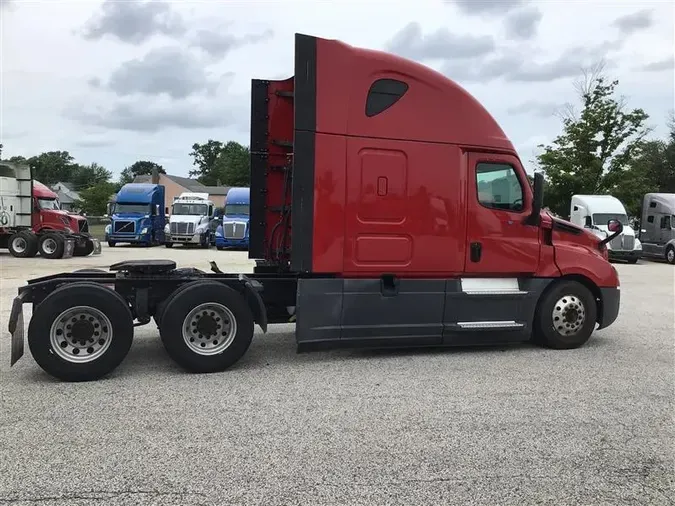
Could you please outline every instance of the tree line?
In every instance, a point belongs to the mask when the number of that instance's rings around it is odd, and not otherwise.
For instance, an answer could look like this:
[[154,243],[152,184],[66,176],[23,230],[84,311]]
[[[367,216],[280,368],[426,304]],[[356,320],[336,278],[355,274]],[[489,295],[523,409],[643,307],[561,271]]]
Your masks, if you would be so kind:
[[[631,216],[638,217],[643,195],[650,192],[675,193],[675,120],[671,114],[668,125],[669,133],[665,139],[651,138],[652,129],[647,124],[649,117],[643,109],[627,107],[625,98],[617,95],[618,80],[609,80],[603,73],[603,66],[599,65],[583,74],[575,84],[579,104],[566,106],[559,113],[562,131],[549,145],[539,145],[540,152],[532,163],[545,175],[546,184],[544,205],[553,212],[567,218],[572,194],[610,194],[620,199]],[[107,201],[124,184],[132,181],[137,175],[150,175],[155,168],[161,173],[166,173],[162,166],[152,161],[140,160],[124,168],[117,180],[113,180],[111,171],[96,163],[86,165],[78,164],[67,151],[51,151],[27,158],[20,156],[13,157],[8,161],[26,163],[31,166],[34,178],[49,186],[60,181],[70,183],[82,198],[77,204],[82,211],[95,216],[105,213]],[[203,143],[194,143],[190,154],[194,165],[188,174],[206,186],[250,186],[249,147],[234,141],[223,142],[210,139]]]
[[573,105],[567,105],[559,114],[562,121],[562,131],[549,145],[540,145],[541,152],[536,156],[535,165],[544,174],[546,182],[544,202],[549,209],[560,216],[569,218],[571,196],[575,194],[610,194],[621,200],[630,217],[639,217],[643,195],[652,192],[675,193],[675,120],[671,110],[668,122],[668,134],[666,139],[649,138],[654,129],[647,124],[649,117],[643,109],[627,107],[625,98],[617,95],[618,80],[610,80],[604,75],[602,64],[584,72],[582,77],[575,84],[579,105],[579,113]]
[[[31,168],[34,179],[50,187],[60,182],[65,183],[79,194],[80,200],[74,203],[74,207],[84,213],[96,216],[105,214],[108,201],[124,184],[132,182],[137,176],[152,174],[155,169],[162,174],[166,174],[165,169],[158,163],[146,160],[139,160],[121,170],[118,178],[114,179],[111,171],[96,163],[85,165],[78,163],[68,151],[49,151],[31,157],[13,156],[5,161],[20,164],[28,164]],[[249,148],[234,141],[224,142],[209,140],[205,144],[194,143],[190,154],[195,168],[188,173],[206,186],[248,186],[250,181],[249,156]],[[0,160],[2,160],[2,144],[0,144]]]

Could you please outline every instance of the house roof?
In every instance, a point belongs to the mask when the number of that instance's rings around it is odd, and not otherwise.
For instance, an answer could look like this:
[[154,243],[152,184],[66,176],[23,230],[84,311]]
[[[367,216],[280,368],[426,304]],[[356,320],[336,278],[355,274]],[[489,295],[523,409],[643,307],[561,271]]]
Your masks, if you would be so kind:
[[226,196],[230,188],[231,187],[223,186],[206,186],[204,190],[210,194],[208,195]]
[[64,187],[64,189],[68,190],[69,191],[75,191],[76,189],[74,184],[70,182],[60,181],[59,181],[55,184],[59,184]]
[[[167,178],[190,191],[195,192],[206,191],[204,185],[197,181],[198,180],[183,177],[170,175],[166,174],[161,174],[160,177],[163,176]],[[151,183],[152,175],[141,175],[135,177],[133,181],[135,183]]]

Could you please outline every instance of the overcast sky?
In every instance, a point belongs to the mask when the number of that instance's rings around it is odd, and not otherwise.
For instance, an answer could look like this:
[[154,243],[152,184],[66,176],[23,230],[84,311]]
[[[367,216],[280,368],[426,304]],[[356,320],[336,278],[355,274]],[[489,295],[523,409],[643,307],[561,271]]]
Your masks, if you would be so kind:
[[3,156],[31,156],[47,150],[67,150],[81,163],[98,162],[115,173],[139,159],[157,161],[171,174],[186,176],[191,167],[190,145],[210,139],[249,141],[250,78],[286,78],[293,74],[293,34],[297,32],[342,40],[352,45],[394,52],[427,64],[454,79],[485,104],[510,137],[527,167],[537,144],[552,140],[561,128],[555,110],[575,98],[573,83],[582,68],[604,58],[608,75],[620,80],[619,88],[630,106],[645,108],[657,135],[665,136],[667,115],[674,106],[674,16],[672,2],[626,1],[491,0],[315,2],[229,1],[172,2],[0,0],[1,33],[2,100],[0,112],[0,142],[4,144]]

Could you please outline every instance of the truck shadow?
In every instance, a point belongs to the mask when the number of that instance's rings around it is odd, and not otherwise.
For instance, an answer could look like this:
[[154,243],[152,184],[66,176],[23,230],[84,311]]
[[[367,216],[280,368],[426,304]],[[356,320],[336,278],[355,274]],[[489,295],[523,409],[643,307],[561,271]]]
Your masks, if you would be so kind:
[[[224,372],[215,374],[258,374],[265,368],[275,369],[319,365],[335,365],[348,363],[354,361],[372,361],[374,366],[381,365],[391,360],[411,359],[446,356],[449,361],[454,357],[465,357],[471,355],[491,355],[507,357],[511,354],[521,356],[525,354],[538,357],[545,353],[586,353],[606,346],[611,338],[596,335],[580,349],[564,351],[547,349],[530,343],[520,343],[501,345],[407,347],[403,348],[350,348],[319,350],[298,353],[293,333],[282,332],[265,335],[257,333],[247,353],[235,364]],[[108,375],[93,382],[119,381],[123,378],[151,377],[164,378],[195,374],[183,370],[169,357],[158,336],[142,336],[135,339],[129,354],[120,366]],[[61,383],[35,365],[21,380],[39,383]]]

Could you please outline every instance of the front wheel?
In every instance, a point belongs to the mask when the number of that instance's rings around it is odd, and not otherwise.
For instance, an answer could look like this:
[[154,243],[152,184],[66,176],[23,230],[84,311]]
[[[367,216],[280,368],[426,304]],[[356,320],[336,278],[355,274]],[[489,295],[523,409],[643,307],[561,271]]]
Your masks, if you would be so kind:
[[254,324],[253,315],[244,298],[233,289],[221,283],[213,281],[203,281],[183,287],[169,298],[159,322],[160,334],[164,347],[173,360],[186,370],[193,372],[206,373],[223,371],[238,361],[248,349],[252,341]]
[[570,280],[563,280],[555,283],[542,297],[538,305],[534,320],[534,337],[535,341],[551,348],[558,349],[572,349],[580,347],[588,341],[595,328],[597,317],[597,308],[595,298],[588,288],[578,282]]
[[28,343],[32,355],[41,368],[54,377],[66,381],[86,381],[98,379],[116,368],[126,356],[131,346],[133,335],[133,317],[127,304],[121,296],[112,290],[94,283],[84,282],[76,282],[57,289],[48,296],[35,308],[28,329]]
[[73,256],[83,257],[91,254],[94,250],[94,242],[87,238],[83,245],[75,245],[73,252]]
[[667,262],[670,264],[675,264],[675,249],[673,246],[669,246],[666,251],[665,257]]
[[173,247],[173,243],[165,243],[165,247],[167,248],[171,248]]

